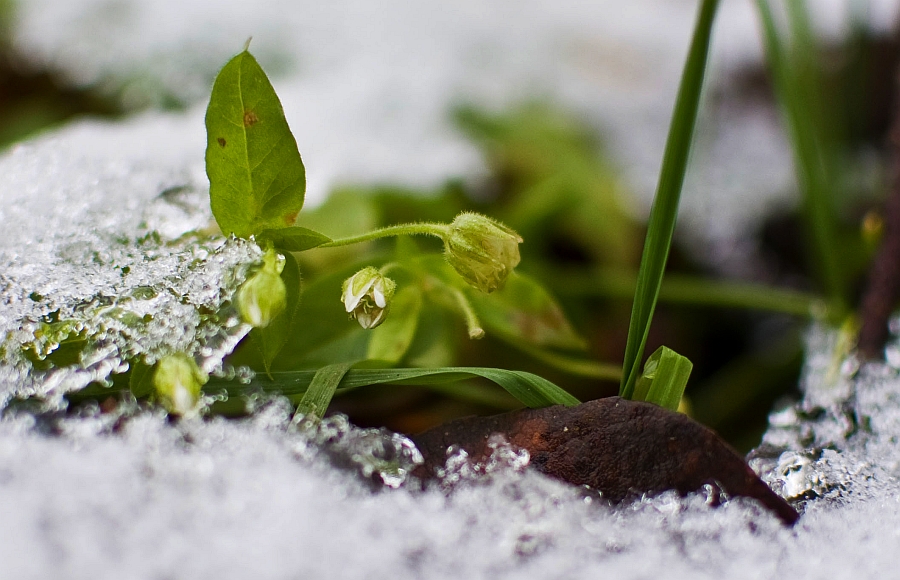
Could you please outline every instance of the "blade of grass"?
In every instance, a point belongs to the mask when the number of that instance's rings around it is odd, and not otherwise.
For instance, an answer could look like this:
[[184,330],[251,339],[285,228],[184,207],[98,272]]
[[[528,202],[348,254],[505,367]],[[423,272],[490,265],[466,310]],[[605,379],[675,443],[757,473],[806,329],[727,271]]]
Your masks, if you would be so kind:
[[351,367],[353,363],[338,363],[318,369],[312,379],[297,408],[297,412],[306,415],[313,414],[319,418],[323,417],[340,383]]
[[666,347],[662,346],[649,357],[641,377],[637,380],[634,392],[634,400],[652,402],[673,411],[677,410],[693,367],[691,361],[685,357]]
[[[373,385],[398,385],[402,384],[423,386],[448,383],[479,377],[489,380],[499,385],[525,405],[534,408],[560,404],[570,406],[580,403],[577,399],[553,383],[531,373],[479,367],[445,367],[426,369],[413,368],[399,369],[352,369],[345,374],[336,388],[337,392]],[[250,390],[257,389],[267,393],[283,395],[293,399],[300,398],[306,394],[318,371],[294,371],[290,372],[272,372],[273,380],[259,376],[255,378],[248,384],[241,384],[222,379],[212,378],[203,389],[212,393],[220,393],[224,390],[228,395],[238,397]]]
[[834,157],[829,137],[833,126],[832,117],[825,112],[822,97],[822,84],[816,59],[817,50],[805,4],[802,0],[793,0],[786,2],[790,31],[790,45],[780,37],[775,18],[768,0],[756,0],[762,26],[765,50],[777,99],[786,123],[792,146],[808,241],[815,267],[830,301],[831,310],[836,317],[847,308],[848,281],[840,262],[841,251],[837,231],[835,202],[837,198],[836,186],[838,182],[830,169]]
[[703,0],[699,12],[673,113],[657,189],[648,224],[648,229],[639,270],[626,348],[620,394],[624,398],[631,398],[639,371],[670,248],[699,105],[707,61],[712,25],[719,0]]

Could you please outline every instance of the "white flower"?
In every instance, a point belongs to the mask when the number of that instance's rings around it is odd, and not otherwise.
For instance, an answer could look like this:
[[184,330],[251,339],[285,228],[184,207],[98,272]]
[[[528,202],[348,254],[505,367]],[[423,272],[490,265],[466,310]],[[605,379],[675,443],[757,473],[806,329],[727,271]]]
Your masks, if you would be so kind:
[[342,301],[346,311],[351,317],[356,319],[364,329],[373,329],[383,322],[396,286],[394,281],[386,277],[373,267],[366,267],[347,279],[343,284]]

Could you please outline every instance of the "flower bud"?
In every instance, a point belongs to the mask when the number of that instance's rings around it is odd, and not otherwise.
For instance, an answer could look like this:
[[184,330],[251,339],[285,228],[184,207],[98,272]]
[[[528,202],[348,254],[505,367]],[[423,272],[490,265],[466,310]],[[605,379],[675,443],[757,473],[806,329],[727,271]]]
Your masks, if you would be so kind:
[[509,274],[520,261],[520,256],[518,246],[523,240],[515,231],[494,220],[480,214],[465,212],[458,215],[450,225],[449,233],[445,238],[445,255],[448,262],[468,284],[486,293],[490,293],[503,287]]
[[346,311],[365,329],[373,329],[383,322],[396,287],[395,281],[386,277],[373,267],[366,267],[347,279],[343,284],[342,300]]
[[237,294],[237,307],[242,319],[253,327],[260,328],[268,326],[274,318],[280,314],[286,307],[286,287],[280,275],[284,267],[284,257],[278,254],[271,247],[263,256],[264,265],[243,283]]
[[164,357],[159,361],[153,378],[153,382],[157,395],[165,407],[173,414],[183,415],[193,410],[199,398],[202,385],[208,381],[208,375],[199,368],[193,358],[183,353],[176,353]]

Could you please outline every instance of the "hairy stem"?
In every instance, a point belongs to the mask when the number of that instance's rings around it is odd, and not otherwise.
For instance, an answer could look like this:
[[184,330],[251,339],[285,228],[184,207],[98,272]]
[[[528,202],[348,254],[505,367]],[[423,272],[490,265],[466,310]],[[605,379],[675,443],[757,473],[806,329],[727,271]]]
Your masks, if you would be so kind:
[[363,234],[333,240],[319,246],[321,248],[345,246],[374,240],[389,237],[393,237],[405,235],[428,235],[441,238],[443,239],[447,234],[449,226],[445,224],[433,223],[412,223],[410,224],[401,224],[382,228]]

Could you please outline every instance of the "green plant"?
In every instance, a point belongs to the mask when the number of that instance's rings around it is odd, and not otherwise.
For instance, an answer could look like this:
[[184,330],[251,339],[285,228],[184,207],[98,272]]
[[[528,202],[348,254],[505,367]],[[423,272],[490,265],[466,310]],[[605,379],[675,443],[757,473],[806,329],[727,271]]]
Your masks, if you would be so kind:
[[[414,223],[391,226],[335,240],[311,229],[293,225],[303,204],[305,172],[275,92],[253,57],[245,50],[225,66],[216,80],[206,118],[208,134],[207,161],[212,209],[224,234],[258,237],[267,248],[267,266],[244,284],[257,289],[273,276],[272,249],[295,252],[363,243],[387,237],[426,235],[443,240],[445,262],[410,255],[408,247],[401,256],[377,269],[368,265],[343,281],[344,308],[367,330],[379,326],[385,319],[398,284],[386,274],[392,270],[405,271],[407,287],[442,288],[445,302],[454,305],[465,319],[470,338],[480,338],[484,333],[471,293],[472,287],[486,295],[502,289],[520,259],[518,245],[522,240],[512,229],[478,214],[461,212],[450,224]],[[650,358],[642,376],[637,370],[656,303],[669,250],[700,94],[716,1],[704,1],[678,99],[638,278],[620,395],[652,401],[673,409],[678,406],[691,369],[690,361],[663,346]],[[281,348],[291,330],[295,310],[281,285],[270,283],[279,307],[275,318],[290,319],[286,324],[255,323],[250,339],[257,342],[268,377],[275,380],[270,367]],[[332,362],[322,366],[313,374],[300,405],[309,411],[322,414],[352,365],[364,360]],[[542,384],[539,399],[501,380],[499,383],[526,405],[576,402],[552,383]],[[517,302],[527,302],[529,292],[553,308],[552,301],[535,282],[495,304],[483,304],[486,320],[505,308],[517,308]],[[408,348],[416,321],[393,328],[391,340]],[[241,295],[252,295],[258,303],[263,294],[241,290]],[[258,312],[261,308],[255,303],[242,311]],[[568,328],[561,315],[556,330]],[[506,376],[511,371],[492,371],[493,375]],[[448,264],[460,278],[448,273]],[[568,343],[579,341],[573,334]]]
[[[216,79],[206,117],[208,140],[206,155],[211,207],[223,234],[255,240],[264,256],[234,297],[236,309],[252,330],[227,362],[257,371],[249,385],[195,372],[177,357],[152,368],[133,360],[130,387],[135,396],[155,396],[174,412],[184,412],[186,395],[221,394],[210,409],[227,414],[242,412],[244,394],[261,390],[289,397],[303,414],[324,415],[334,396],[367,387],[410,385],[488,407],[509,408],[511,401],[530,406],[578,403],[578,399],[546,378],[588,385],[576,394],[597,397],[596,379],[620,381],[620,396],[678,409],[692,368],[691,361],[667,347],[660,347],[641,365],[658,300],[767,309],[805,317],[824,309],[816,295],[689,277],[664,278],[698,108],[717,0],[702,1],[673,116],[661,173],[638,271],[632,265],[637,228],[617,203],[622,189],[607,165],[597,162],[589,138],[548,109],[533,103],[507,117],[491,117],[469,107],[456,110],[457,121],[483,146],[496,173],[510,183],[515,194],[492,205],[503,222],[485,216],[454,182],[428,197],[387,188],[336,191],[320,208],[304,209],[305,169],[275,91],[259,65],[246,49],[227,63]],[[634,296],[623,367],[598,361],[584,332],[563,313],[568,310],[583,314],[597,296],[612,299]],[[587,258],[591,266],[574,274],[557,264],[553,253],[561,240],[563,249]],[[560,303],[537,278],[548,279],[548,287],[588,298]],[[491,380],[509,394],[482,388],[477,380]],[[529,369],[503,370],[486,365]],[[562,224],[565,236],[553,233]],[[522,245],[521,231],[531,243]]]
[[[473,340],[484,335],[478,306],[498,328],[509,322],[495,313],[504,309],[527,315],[527,308],[556,313],[548,336],[541,336],[535,341],[579,342],[550,296],[535,282],[512,272],[520,260],[518,246],[522,240],[512,229],[477,213],[462,212],[449,223],[424,222],[395,225],[336,239],[295,223],[304,203],[305,170],[276,93],[256,61],[246,49],[226,64],[215,81],[206,117],[208,140],[206,156],[212,210],[223,234],[256,239],[265,251],[264,264],[244,282],[236,298],[243,321],[253,326],[249,340],[256,345],[256,357],[271,381],[293,381],[307,386],[299,400],[300,409],[322,416],[337,390],[384,382],[384,371],[363,368],[350,371],[354,365],[394,365],[409,347],[418,324],[424,295],[435,295],[435,302],[461,314]],[[302,340],[291,342],[293,356],[311,353],[332,335],[349,335],[348,321],[322,319],[315,309],[310,316],[320,328],[306,332],[310,322],[299,309],[300,283],[295,255],[315,249],[336,248],[384,239],[420,235],[438,237],[444,245],[444,261],[419,253],[414,246],[404,245],[392,260],[359,268],[339,285],[333,279],[322,289],[332,304],[342,303],[345,314],[357,320],[362,330],[372,332],[365,354],[355,352],[352,343],[323,356],[310,378],[298,369],[280,373],[272,370],[277,357],[293,335],[325,335],[304,349]],[[477,375],[493,380],[526,405],[575,404],[576,399],[552,383],[527,373],[489,369],[438,368],[394,371],[393,382],[436,376],[455,378]],[[402,312],[389,316],[390,309],[398,310],[396,302],[403,303]],[[317,288],[307,288],[314,305]],[[350,372],[357,382],[344,379]],[[337,290],[343,288],[340,302]]]
[[[639,270],[626,349],[620,394],[623,398],[634,398],[639,375],[639,364],[646,344],[670,249],[698,109],[705,70],[713,21],[719,0],[704,0],[701,5],[693,37],[674,110],[656,194],[649,220],[647,236]],[[672,351],[664,351],[663,360],[673,359],[673,369],[678,368],[677,377],[672,380],[665,377],[667,388],[676,392],[663,394],[658,400],[678,404],[690,373],[690,362],[677,361],[677,354]],[[668,365],[660,365],[658,370],[654,369],[654,375],[668,373]],[[658,375],[655,380],[664,380]],[[652,393],[652,389],[644,392]]]
[[[240,349],[234,360],[265,372],[256,382],[295,398],[302,411],[322,416],[336,393],[366,385],[416,382],[424,386],[475,375],[494,381],[525,405],[574,404],[577,400],[554,384],[530,373],[479,368],[458,368],[431,364],[442,362],[440,338],[415,357],[415,336],[436,311],[461,317],[471,340],[493,333],[530,357],[568,373],[589,376],[621,376],[621,396],[650,401],[674,409],[678,407],[692,367],[690,360],[663,346],[639,369],[668,256],[699,102],[716,0],[703,1],[678,97],[637,281],[623,371],[598,365],[578,354],[585,345],[548,292],[534,279],[512,271],[519,264],[521,236],[505,225],[477,213],[461,211],[450,221],[415,222],[376,228],[363,233],[333,231],[328,236],[313,227],[317,215],[336,214],[323,207],[304,218],[305,170],[276,94],[261,68],[247,50],[233,58],[217,76],[206,117],[208,140],[206,157],[212,210],[224,234],[254,238],[265,251],[264,265],[245,282],[236,299],[244,321],[254,326],[248,341],[256,347]],[[350,245],[368,244],[386,238],[398,238],[394,253],[379,252],[360,265],[347,253],[339,262],[347,264],[300,287],[300,268],[310,250],[329,253]],[[539,181],[515,215],[536,217],[549,197]],[[421,249],[412,236],[438,238],[443,246],[444,260]],[[460,119],[471,127],[485,127],[485,120],[470,110],[461,110]],[[416,360],[423,368],[391,369],[404,360]],[[580,183],[595,183],[589,169],[567,174],[584,176]],[[626,259],[627,245],[615,248],[616,264]],[[353,205],[345,199],[339,211],[354,215]],[[573,155],[567,154],[560,158],[571,170]],[[206,388],[224,388],[216,378]],[[347,315],[359,322],[358,328],[347,324]],[[562,192],[579,188],[565,185]],[[337,288],[344,290],[339,302]]]

